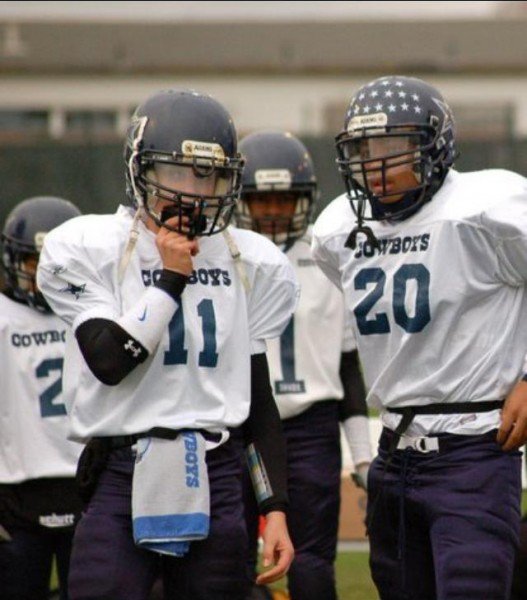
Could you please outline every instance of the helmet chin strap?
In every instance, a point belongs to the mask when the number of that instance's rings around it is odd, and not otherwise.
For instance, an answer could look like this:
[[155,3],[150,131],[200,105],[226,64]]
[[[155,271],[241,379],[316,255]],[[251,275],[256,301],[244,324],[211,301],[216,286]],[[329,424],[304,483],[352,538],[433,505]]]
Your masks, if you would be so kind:
[[228,247],[230,253],[245,291],[248,295],[251,289],[251,284],[247,275],[244,263],[241,259],[241,253],[234,239],[226,227],[222,232],[222,234]]
[[143,207],[139,207],[136,211],[133,219],[126,247],[119,264],[118,271],[118,279],[119,285],[123,281],[125,273],[136,245],[139,234],[139,221],[146,218],[146,212]]
[[375,248],[380,248],[379,243],[372,230],[369,226],[364,225],[361,220],[361,224],[358,223],[350,233],[345,243],[345,247],[351,248],[352,250],[356,248],[356,244],[357,236],[360,232],[366,236],[368,242]]
[[[357,218],[356,224],[350,233],[345,243],[345,247],[351,248],[353,251],[356,247],[358,234],[361,233],[365,235],[368,241],[373,247],[377,248],[379,247],[379,243],[372,230],[370,227],[364,224],[364,213],[367,200],[362,196],[358,201],[359,205],[356,210],[354,209],[355,214]],[[348,197],[353,209],[353,203],[349,194]]]

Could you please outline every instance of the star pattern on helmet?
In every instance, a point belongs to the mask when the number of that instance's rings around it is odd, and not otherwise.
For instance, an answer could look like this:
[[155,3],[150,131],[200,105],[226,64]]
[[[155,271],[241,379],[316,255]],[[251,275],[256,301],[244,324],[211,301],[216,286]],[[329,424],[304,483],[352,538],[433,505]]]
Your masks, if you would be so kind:
[[[412,89],[408,89],[407,82],[396,77],[386,77],[366,84],[351,101],[347,113],[347,117],[366,115],[384,111],[396,117],[398,113],[421,115],[424,109],[419,94],[414,93]],[[372,99],[376,100],[375,104]]]

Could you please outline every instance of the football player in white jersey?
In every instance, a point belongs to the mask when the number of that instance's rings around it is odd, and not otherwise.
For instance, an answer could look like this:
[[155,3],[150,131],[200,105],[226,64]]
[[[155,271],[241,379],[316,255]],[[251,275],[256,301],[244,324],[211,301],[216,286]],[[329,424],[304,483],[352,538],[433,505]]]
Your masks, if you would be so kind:
[[5,277],[5,288],[0,295],[0,379],[2,386],[0,429],[0,597],[16,600],[44,600],[48,598],[51,569],[54,556],[57,563],[62,600],[67,599],[67,580],[74,527],[80,514],[81,502],[76,489],[74,476],[81,447],[77,444],[67,440],[68,426],[62,390],[62,373],[65,344],[65,327],[63,322],[53,314],[35,284],[35,273],[43,240],[48,231],[81,213],[72,203],[56,197],[42,196],[23,200],[8,214],[2,233],[2,261]]
[[522,176],[501,169],[459,174],[452,167],[456,154],[453,114],[439,91],[419,79],[391,75],[373,81],[356,91],[346,115],[344,131],[337,136],[338,162],[348,193],[331,202],[314,225],[313,253],[317,263],[343,290],[348,308],[355,314],[354,330],[369,393],[368,402],[382,411],[383,429],[378,455],[369,471],[368,517],[372,575],[382,598],[508,599],[515,546],[518,542],[520,497],[520,445],[525,444],[527,427],[527,383],[522,380],[522,366],[527,346],[527,182]]
[[[240,426],[247,420],[244,430],[262,474],[267,473],[259,509],[266,514],[269,530],[265,543],[265,582],[284,575],[294,555],[285,524],[286,491],[285,446],[269,382],[265,340],[281,333],[296,305],[299,289],[291,266],[274,245],[253,233],[227,228],[239,193],[243,162],[237,150],[236,130],[227,111],[212,97],[189,90],[170,89],[156,93],[139,106],[131,120],[125,148],[127,194],[132,206],[120,206],[115,215],[90,215],[73,220],[47,237],[39,267],[39,285],[52,307],[72,328],[65,365],[65,391],[74,439],[92,440],[78,470],[85,491],[92,494],[75,536],[70,575],[70,593],[76,598],[145,599],[160,568],[167,598],[195,600],[244,598],[251,584],[246,567],[248,540],[244,521],[241,479],[244,440]],[[207,484],[210,488],[210,528],[206,495]],[[152,551],[148,544],[164,543]]]
[[[289,592],[293,600],[323,599],[330,600],[337,597],[334,570],[340,502],[341,458],[339,420],[342,420],[357,473],[365,484],[367,469],[372,459],[365,393],[352,334],[346,315],[342,294],[315,264],[311,256],[309,222],[317,192],[317,184],[312,160],[304,144],[290,133],[263,130],[246,136],[240,143],[240,151],[246,162],[242,180],[242,194],[237,210],[236,222],[239,227],[256,231],[271,239],[285,254],[295,271],[301,286],[299,306],[281,336],[267,344],[271,379],[286,438],[289,500],[288,523],[295,551],[295,557],[288,575]],[[247,512],[255,550],[258,518],[255,501],[251,499],[251,488],[247,481]]]

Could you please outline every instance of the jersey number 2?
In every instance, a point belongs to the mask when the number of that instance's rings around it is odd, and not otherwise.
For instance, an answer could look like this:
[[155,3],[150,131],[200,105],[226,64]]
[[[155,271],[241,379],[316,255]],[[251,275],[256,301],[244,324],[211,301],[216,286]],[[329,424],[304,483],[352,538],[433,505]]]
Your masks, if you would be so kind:
[[[218,359],[216,337],[216,322],[214,309],[212,300],[208,299],[203,299],[197,306],[198,315],[202,320],[202,329],[204,344],[203,351],[200,352],[198,358],[198,365],[202,367],[216,367]],[[188,351],[184,346],[184,331],[185,327],[184,322],[184,318],[181,301],[178,300],[179,307],[172,318],[169,324],[169,348],[164,355],[164,365],[187,364],[188,356]]]
[[43,391],[39,397],[40,405],[40,412],[42,417],[61,416],[66,414],[65,404],[61,403],[54,404],[53,401],[62,391],[62,382],[63,358],[58,358],[54,359],[48,359],[41,362],[36,369],[36,378],[47,378],[52,371],[59,371],[59,378]]

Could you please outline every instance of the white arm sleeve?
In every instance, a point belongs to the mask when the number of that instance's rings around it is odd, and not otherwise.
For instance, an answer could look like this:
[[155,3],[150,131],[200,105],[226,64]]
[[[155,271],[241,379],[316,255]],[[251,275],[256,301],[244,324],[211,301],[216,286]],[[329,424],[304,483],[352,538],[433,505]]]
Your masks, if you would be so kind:
[[149,287],[137,303],[117,320],[118,324],[134,338],[142,344],[150,353],[154,352],[178,306],[177,302],[168,294],[164,291],[155,287]]
[[354,465],[356,466],[362,463],[370,463],[372,460],[372,452],[368,417],[359,415],[350,417],[343,422],[342,425]]

